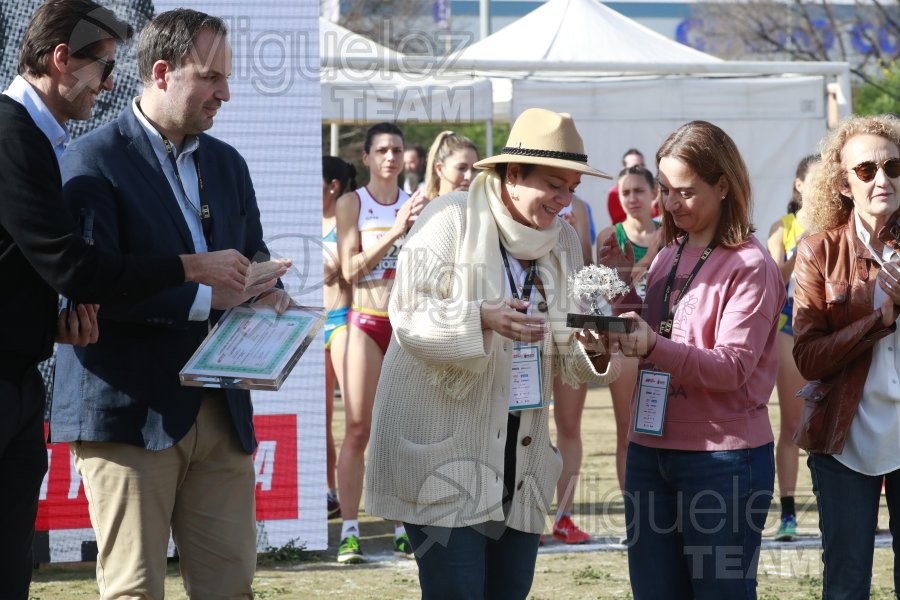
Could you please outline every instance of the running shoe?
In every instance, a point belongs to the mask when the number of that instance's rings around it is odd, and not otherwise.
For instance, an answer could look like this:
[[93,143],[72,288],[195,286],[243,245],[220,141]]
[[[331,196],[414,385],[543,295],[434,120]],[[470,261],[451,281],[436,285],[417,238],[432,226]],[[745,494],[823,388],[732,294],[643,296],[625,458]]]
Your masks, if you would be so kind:
[[789,515],[782,518],[780,526],[774,538],[775,541],[793,541],[797,535],[797,522],[794,515]]
[[581,530],[574,524],[569,516],[564,515],[555,524],[553,530],[553,536],[554,538],[567,544],[582,544],[591,540],[591,535]]
[[337,496],[329,491],[327,494],[327,510],[328,520],[333,519],[340,518],[341,514],[340,504]]
[[337,562],[344,564],[357,564],[367,562],[361,550],[358,536],[354,535],[349,535],[341,541],[338,549],[337,558]]
[[410,559],[414,558],[413,550],[407,533],[404,533],[394,539],[394,555],[399,558],[405,558]]

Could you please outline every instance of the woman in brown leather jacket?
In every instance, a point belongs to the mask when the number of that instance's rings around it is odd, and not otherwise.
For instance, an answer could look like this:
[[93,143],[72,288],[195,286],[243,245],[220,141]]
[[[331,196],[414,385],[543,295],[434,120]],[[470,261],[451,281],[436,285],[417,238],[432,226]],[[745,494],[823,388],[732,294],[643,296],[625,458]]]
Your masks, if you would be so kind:
[[[825,139],[821,166],[812,194],[805,201],[809,231],[817,232],[799,242],[795,271],[797,287],[794,296],[794,357],[801,374],[811,382],[799,394],[805,398],[802,420],[794,440],[810,452],[808,461],[818,506],[823,543],[823,596],[824,600],[869,598],[876,523],[882,483],[885,487],[893,537],[900,540],[900,334],[895,323],[900,310],[900,119],[888,115],[873,117],[850,117]],[[895,592],[900,591],[900,570],[895,556]]]

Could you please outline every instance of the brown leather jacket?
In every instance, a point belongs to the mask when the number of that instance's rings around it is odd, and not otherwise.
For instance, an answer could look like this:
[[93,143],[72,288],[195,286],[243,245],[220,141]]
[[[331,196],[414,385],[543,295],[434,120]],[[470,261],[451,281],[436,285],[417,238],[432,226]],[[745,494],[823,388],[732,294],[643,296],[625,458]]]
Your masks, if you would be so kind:
[[[812,452],[831,454],[841,453],[852,421],[856,413],[871,362],[873,345],[880,339],[892,333],[897,326],[883,327],[881,308],[873,308],[874,288],[880,266],[857,236],[853,213],[846,224],[805,238],[798,245],[794,272],[796,280],[793,325],[795,343],[793,355],[800,372],[810,383],[796,394],[805,399],[800,426],[793,436],[799,447]],[[879,239],[894,248],[900,247],[890,231],[898,232],[896,226],[879,231]]]

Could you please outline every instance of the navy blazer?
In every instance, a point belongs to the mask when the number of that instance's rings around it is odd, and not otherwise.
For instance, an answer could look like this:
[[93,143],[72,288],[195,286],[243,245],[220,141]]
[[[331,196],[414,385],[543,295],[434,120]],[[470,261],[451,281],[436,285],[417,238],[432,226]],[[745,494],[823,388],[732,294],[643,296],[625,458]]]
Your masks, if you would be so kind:
[[0,279],[3,283],[0,305],[7,318],[0,330],[0,378],[8,377],[18,384],[23,370],[50,356],[56,335],[58,292],[85,302],[105,302],[112,299],[126,300],[136,296],[149,294],[184,281],[184,272],[179,257],[138,257],[100,252],[84,244],[76,229],[76,223],[65,209],[58,163],[51,144],[20,103],[0,93],[0,245]]
[[[198,284],[186,283],[137,302],[114,302],[102,304],[99,313],[99,342],[85,347],[60,346],[58,354],[50,426],[52,442],[91,441],[128,443],[156,451],[170,447],[184,437],[195,422],[201,399],[201,388],[180,386],[178,373],[208,333],[208,323],[187,320]],[[167,256],[194,252],[191,236],[177,200],[141,125],[129,105],[115,121],[79,138],[68,147],[61,162],[64,200],[75,215],[85,206],[94,209],[94,244],[127,253]],[[267,254],[253,185],[245,161],[233,147],[201,133],[198,152],[203,185],[202,194],[212,213],[211,250],[234,248],[253,260],[260,252]],[[226,389],[225,394],[235,429],[246,452],[251,453],[256,447],[249,391]],[[213,310],[212,322],[222,314]]]

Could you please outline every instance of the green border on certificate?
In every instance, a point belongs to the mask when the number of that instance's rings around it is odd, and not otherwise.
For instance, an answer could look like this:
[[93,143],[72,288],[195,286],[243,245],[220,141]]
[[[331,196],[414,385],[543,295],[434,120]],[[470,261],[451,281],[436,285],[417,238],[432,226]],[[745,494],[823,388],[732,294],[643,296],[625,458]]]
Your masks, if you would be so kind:
[[242,305],[228,310],[179,373],[182,385],[190,386],[277,390],[324,324],[326,312],[322,307],[291,306],[279,316],[268,306],[255,307]]
[[[270,316],[237,312],[222,328],[221,332],[211,342],[193,365],[194,369],[207,370],[213,372],[229,372],[238,370],[248,374],[269,375],[284,358],[296,340],[303,334],[304,330],[313,319],[309,316],[294,316],[290,315]],[[276,347],[274,353],[265,355],[265,363],[258,366],[246,366],[236,361],[226,362],[237,357],[223,352],[228,343],[233,341],[235,337],[240,336],[242,331],[252,327],[258,327],[270,324],[274,327],[277,321],[282,321],[277,325],[285,328],[289,331],[283,343]]]

